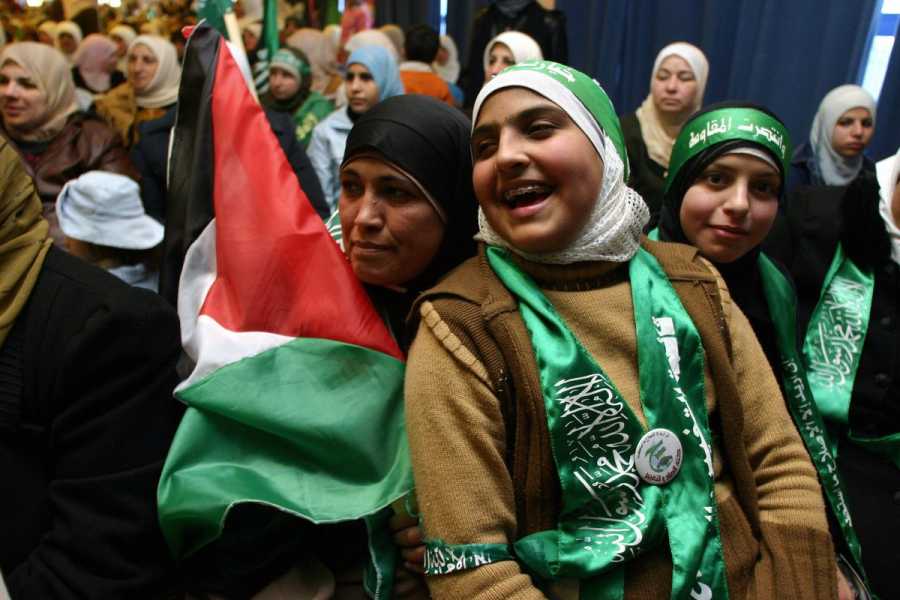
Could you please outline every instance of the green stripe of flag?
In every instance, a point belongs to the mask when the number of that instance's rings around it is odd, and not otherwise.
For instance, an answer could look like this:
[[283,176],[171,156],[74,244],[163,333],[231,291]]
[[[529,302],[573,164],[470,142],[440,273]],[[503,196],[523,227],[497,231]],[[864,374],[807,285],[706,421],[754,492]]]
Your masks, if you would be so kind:
[[377,351],[330,340],[302,338],[225,366],[177,395],[190,406],[178,430],[163,470],[158,495],[161,526],[176,557],[189,554],[218,537],[230,506],[243,502],[266,503],[318,523],[350,520],[374,513],[412,489],[411,467],[404,425],[402,394],[404,363]]

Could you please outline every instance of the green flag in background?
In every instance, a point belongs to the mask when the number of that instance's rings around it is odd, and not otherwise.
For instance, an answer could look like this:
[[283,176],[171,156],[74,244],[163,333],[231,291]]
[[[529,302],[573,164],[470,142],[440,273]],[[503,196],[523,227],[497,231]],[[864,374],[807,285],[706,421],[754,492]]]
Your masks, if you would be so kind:
[[211,26],[227,38],[227,34],[224,19],[225,13],[231,10],[233,4],[232,0],[199,0],[197,12],[200,17],[207,20]]
[[324,7],[324,17],[323,19],[324,25],[340,24],[341,17],[341,13],[338,8],[338,0],[325,0]]
[[257,56],[257,61],[253,66],[253,78],[258,94],[262,95],[268,91],[268,68],[270,58],[274,56],[280,45],[277,19],[278,15],[277,0],[265,0],[262,33],[262,38],[259,42]]

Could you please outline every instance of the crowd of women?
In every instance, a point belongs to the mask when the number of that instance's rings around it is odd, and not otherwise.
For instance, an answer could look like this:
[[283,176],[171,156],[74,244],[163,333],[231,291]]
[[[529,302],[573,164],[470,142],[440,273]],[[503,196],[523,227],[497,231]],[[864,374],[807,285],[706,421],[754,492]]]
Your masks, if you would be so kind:
[[[407,358],[403,399],[415,490],[389,521],[394,547],[402,558],[393,575],[392,597],[465,599],[724,598],[900,598],[900,402],[900,151],[877,165],[863,154],[876,126],[876,101],[860,86],[845,84],[826,94],[812,119],[809,139],[798,144],[772,109],[750,102],[703,103],[710,68],[702,49],[682,41],[664,47],[654,60],[648,97],[634,113],[620,117],[601,86],[588,75],[547,58],[553,51],[522,31],[504,31],[477,49],[485,85],[466,98],[454,42],[426,27],[368,29],[342,39],[340,29],[293,28],[267,62],[258,58],[259,23],[244,22],[248,66],[263,65],[267,78],[258,95],[273,132],[318,216],[331,225],[351,267]],[[181,350],[174,296],[157,294],[167,220],[168,155],[178,107],[181,52],[168,38],[119,25],[83,38],[74,22],[41,25],[45,40],[7,43],[0,51],[0,467],[4,474],[0,574],[12,598],[367,598],[366,566],[378,552],[362,521],[314,524],[275,506],[243,505],[231,511],[219,538],[189,556],[171,556],[158,523],[155,487],[183,409],[171,394],[191,359]],[[434,96],[406,93],[413,80]]]

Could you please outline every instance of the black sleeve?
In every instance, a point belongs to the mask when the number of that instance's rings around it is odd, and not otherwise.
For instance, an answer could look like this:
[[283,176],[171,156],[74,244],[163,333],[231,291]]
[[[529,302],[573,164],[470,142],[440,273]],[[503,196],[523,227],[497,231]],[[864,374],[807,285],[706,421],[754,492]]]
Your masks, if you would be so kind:
[[142,135],[141,139],[133,148],[130,154],[130,159],[135,167],[141,174],[140,184],[141,198],[146,213],[161,223],[165,222],[165,207],[166,189],[165,174],[157,172],[150,157],[148,157],[148,144]]
[[463,89],[465,97],[465,106],[471,108],[474,104],[477,95],[484,83],[484,74],[483,55],[486,47],[491,38],[491,24],[488,14],[488,9],[484,8],[474,18],[471,30],[471,37],[466,60],[458,85]]
[[874,174],[863,170],[847,187],[841,200],[841,242],[846,254],[854,263],[863,268],[874,268],[890,258],[890,242],[884,222],[879,211],[880,196],[878,183]]
[[[177,317],[161,298],[148,292],[130,289],[113,295],[120,299],[92,304],[83,294],[61,294],[53,312],[48,310],[44,349],[56,343],[57,350],[43,357],[46,362],[28,370],[36,371],[33,387],[41,391],[39,403],[48,415],[46,470],[48,474],[49,519],[40,542],[20,565],[4,576],[12,599],[149,598],[171,585],[172,564],[158,524],[156,494],[159,475],[182,410],[171,394],[176,383],[174,367],[180,349]],[[70,315],[69,324],[62,323],[62,313]],[[94,310],[82,311],[86,305],[94,305]],[[65,303],[69,312],[58,310]]]
[[279,113],[266,109],[266,114],[280,144],[293,170],[297,176],[300,184],[317,214],[325,221],[330,217],[330,209],[323,192],[319,181],[311,162],[308,157],[303,146],[294,134],[293,120],[285,113]]
[[553,19],[553,27],[551,31],[551,42],[550,55],[544,58],[563,64],[568,64],[568,51],[567,28],[566,18],[564,12],[557,10],[552,11]]

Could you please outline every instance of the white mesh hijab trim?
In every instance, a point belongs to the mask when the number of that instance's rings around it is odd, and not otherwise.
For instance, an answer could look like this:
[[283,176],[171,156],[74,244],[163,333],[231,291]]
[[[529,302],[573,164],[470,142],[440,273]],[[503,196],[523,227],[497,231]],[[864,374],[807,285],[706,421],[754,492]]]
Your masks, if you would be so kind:
[[489,82],[479,93],[473,112],[473,127],[477,120],[479,111],[486,98],[498,90],[509,87],[523,87],[535,92],[560,106],[588,138],[597,151],[603,163],[603,181],[592,211],[583,229],[569,246],[559,251],[537,254],[528,253],[512,246],[492,229],[483,211],[479,209],[479,232],[475,238],[489,244],[506,248],[531,261],[549,264],[567,264],[585,261],[628,262],[635,254],[639,246],[643,228],[649,219],[649,210],[640,195],[624,183],[624,164],[611,140],[604,132],[588,110],[572,91],[555,79],[534,71],[514,71],[503,73]]

